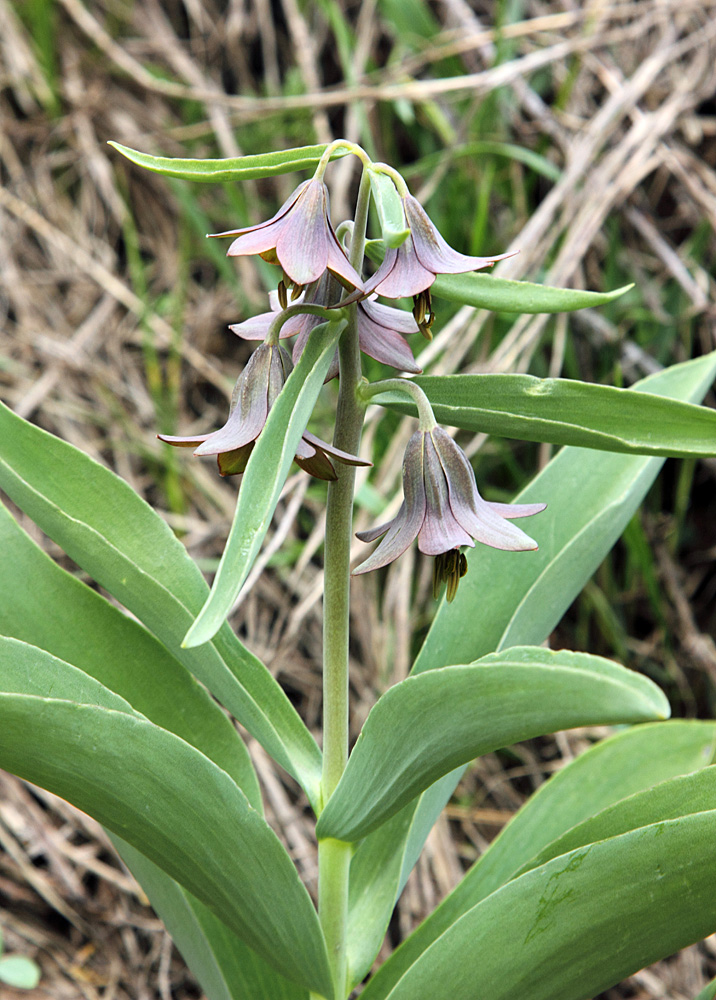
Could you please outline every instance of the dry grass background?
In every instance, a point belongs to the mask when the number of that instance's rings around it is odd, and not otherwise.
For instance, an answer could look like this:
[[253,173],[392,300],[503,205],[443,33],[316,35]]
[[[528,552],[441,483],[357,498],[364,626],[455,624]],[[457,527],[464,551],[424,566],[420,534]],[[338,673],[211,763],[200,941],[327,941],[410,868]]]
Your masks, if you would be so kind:
[[[231,155],[346,136],[408,171],[412,187],[455,244],[472,253],[520,247],[520,255],[498,265],[499,274],[600,289],[635,280],[637,287],[622,304],[601,312],[505,321],[467,308],[447,313],[420,357],[433,373],[467,370],[518,371],[630,382],[655,367],[714,349],[714,228],[716,221],[716,2],[712,0],[577,0],[506,2],[467,0],[314,0],[0,0],[0,395],[18,412],[83,449],[119,473],[162,512],[209,571],[216,564],[233,512],[236,484],[218,479],[212,466],[163,449],[155,430],[194,432],[222,424],[231,386],[248,353],[225,327],[262,308],[267,273],[242,260],[237,271],[200,240],[204,232],[262,219],[296,179],[284,177],[237,191],[172,184],[122,163],[105,140],[168,155]],[[125,873],[98,825],[53,796],[0,775],[0,914],[8,951],[34,955],[43,969],[36,1000],[180,1000],[201,995],[133,880]],[[677,471],[631,530],[625,549],[593,580],[554,640],[620,656],[658,677],[686,714],[713,714],[716,528],[709,504],[716,468],[706,463]],[[285,684],[314,731],[319,723],[323,488],[299,473],[289,478],[251,588],[231,619],[246,642]],[[533,788],[587,745],[594,732],[577,732],[527,744],[477,763],[434,832],[399,904],[385,953],[434,906]],[[356,730],[379,690],[404,675],[431,613],[429,570],[412,552],[392,566],[382,580],[360,578],[355,587],[353,693]],[[607,992],[606,997],[690,1000],[716,968],[716,939],[711,939]],[[270,816],[312,890],[316,872],[311,828],[294,786],[252,745]],[[359,528],[384,506],[396,510],[401,451],[412,428],[373,413],[362,447],[383,457],[361,494]],[[549,456],[549,448],[509,448],[479,436],[463,443],[506,495]],[[356,180],[349,161],[329,173],[336,218],[347,210]],[[67,567],[70,561],[23,519],[26,528]],[[509,149],[507,143],[532,151],[531,161]],[[328,404],[317,415],[330,435]],[[0,986],[3,1000],[27,995]],[[464,239],[490,239],[471,249]]]

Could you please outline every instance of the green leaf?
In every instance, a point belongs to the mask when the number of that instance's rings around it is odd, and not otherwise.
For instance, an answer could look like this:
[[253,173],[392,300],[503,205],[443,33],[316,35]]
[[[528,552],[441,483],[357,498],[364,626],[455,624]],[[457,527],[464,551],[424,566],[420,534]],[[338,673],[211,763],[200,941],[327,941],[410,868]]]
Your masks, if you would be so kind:
[[145,857],[120,838],[112,834],[114,845],[146,893],[154,909],[165,925],[178,949],[209,1000],[308,1000],[308,991],[280,975],[241,940],[201,902]]
[[384,963],[365,990],[365,1000],[386,996],[404,973],[428,947],[466,912],[516,875],[522,866],[569,830],[623,799],[675,776],[688,774],[713,763],[716,752],[716,723],[678,719],[624,730],[594,745],[540,786],[497,836],[456,887]]
[[382,239],[387,247],[396,248],[400,246],[410,234],[405,218],[401,199],[391,178],[385,174],[370,170],[369,174],[371,190],[378,215],[381,228]]
[[522,993],[529,982],[529,1000],[587,1000],[647,965],[705,937],[716,929],[716,869],[713,858],[716,812],[709,811],[649,826],[572,851],[508,883],[476,906],[449,928],[407,971],[389,993],[373,993],[373,999],[408,1000],[419,996],[439,1000],[511,1000]]
[[606,293],[552,287],[539,284],[506,279],[483,273],[470,272],[465,274],[438,275],[430,290],[436,296],[479,308],[495,311],[527,314],[569,312],[585,308],[604,305],[618,298],[633,286],[627,285]]
[[[540,644],[547,637],[623,531],[663,464],[663,459],[603,453],[569,447],[562,450],[519,496],[519,502],[547,501],[548,509],[531,523],[531,531],[540,545],[539,552],[505,553],[482,545],[468,554],[469,569],[452,604],[442,602],[415,665],[416,672],[451,663],[471,661],[490,652],[519,644]],[[701,400],[716,376],[716,353],[669,368],[645,379],[631,390],[688,400]]]
[[[456,662],[468,662],[502,647],[543,642],[614,544],[659,472],[663,459],[607,454],[597,455],[592,451],[565,447],[521,494],[519,500],[548,500],[549,506],[541,517],[544,532],[536,518],[534,532],[541,546],[539,552],[509,554],[481,546],[472,556],[473,570],[462,582],[453,605],[442,602],[413,669],[414,673]],[[388,826],[368,836],[359,846],[351,867],[351,878],[362,878],[350,887],[356,898],[370,897],[372,880],[379,876],[372,872],[371,857],[386,857],[392,844],[390,870],[396,873],[393,898],[385,888],[385,874],[379,877],[386,906],[381,920],[374,916],[374,927],[387,928],[392,909],[440,811],[449,800],[462,772],[461,768],[426,791],[418,801],[404,808],[411,815],[406,842],[390,841]],[[700,401],[716,376],[716,364],[712,355],[669,368],[642,381],[637,388],[668,397],[691,401]]]
[[198,650],[181,649],[180,640],[205,601],[209,589],[198,568],[164,521],[121,479],[77,449],[28,423],[0,403],[0,487],[76,562],[154,632],[172,654],[200,680],[285,769],[299,781],[313,803],[317,802],[322,760],[318,747],[286,696],[265,666],[241,644],[227,624],[210,645]]
[[[4,506],[0,504],[0,550],[3,554],[3,572],[0,576],[0,632],[41,648],[80,669],[117,694],[152,721],[188,741],[232,776],[254,807],[261,810],[261,797],[258,781],[244,743],[217,703],[156,638],[94,591],[55,564],[16,523]],[[20,579],[30,581],[30,586],[17,586]]]
[[[268,177],[300,170],[315,169],[326,148],[325,144],[302,147],[234,158],[216,159],[193,159],[158,157],[137,151],[111,140],[109,144],[134,164],[156,173],[185,180],[205,182],[236,182]],[[347,155],[349,150],[341,147],[332,153],[331,160]]]
[[698,995],[694,1000],[714,1000],[716,997],[716,978],[712,979]]
[[199,615],[184,639],[184,647],[194,647],[208,642],[222,625],[239,593],[263,542],[301,437],[305,429],[335,353],[336,342],[347,322],[342,319],[319,325],[312,332],[298,362],[270,411],[265,425],[252,451],[243,478],[231,531],[209,595]]
[[[286,977],[325,996],[331,995],[331,979],[322,932],[312,902],[281,842],[229,776],[189,744],[137,714],[106,706],[118,697],[105,689],[99,695],[100,705],[30,694],[4,693],[0,696],[0,766],[65,798],[131,844],[201,900],[245,942]],[[27,688],[32,691],[35,673],[52,669],[57,690],[98,683],[41,650],[34,650],[35,668],[27,673]]]
[[578,726],[643,721],[668,717],[669,707],[665,696],[651,681],[608,660],[588,654],[546,650],[538,647],[517,647],[469,665],[451,666],[407,678],[387,691],[372,708],[339,783],[318,821],[317,836],[356,841],[371,832],[444,774],[482,754],[539,735]]
[[0,982],[19,989],[35,989],[40,982],[40,970],[36,963],[23,956],[7,956],[0,959]]
[[[491,374],[457,375],[417,377],[413,380],[428,396],[438,422],[472,431],[521,439],[626,453],[681,457],[712,456],[716,454],[716,410],[663,397],[654,394],[563,379],[541,379],[526,375]],[[392,410],[416,416],[416,406],[403,393],[391,392],[373,396],[370,400]]]
[[716,767],[709,766],[696,773],[678,776],[636,793],[610,806],[574,827],[551,843],[519,870],[518,875],[533,869],[575,849],[655,823],[705,811],[716,809]]

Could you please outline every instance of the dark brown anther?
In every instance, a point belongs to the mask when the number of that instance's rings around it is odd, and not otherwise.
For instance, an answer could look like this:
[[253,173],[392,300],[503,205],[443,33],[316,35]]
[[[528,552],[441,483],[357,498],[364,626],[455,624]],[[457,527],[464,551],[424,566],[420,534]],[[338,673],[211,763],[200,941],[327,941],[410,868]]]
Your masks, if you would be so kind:
[[278,293],[279,304],[282,310],[286,309],[288,305],[288,296],[286,284],[284,278],[282,278],[278,285],[277,293]]

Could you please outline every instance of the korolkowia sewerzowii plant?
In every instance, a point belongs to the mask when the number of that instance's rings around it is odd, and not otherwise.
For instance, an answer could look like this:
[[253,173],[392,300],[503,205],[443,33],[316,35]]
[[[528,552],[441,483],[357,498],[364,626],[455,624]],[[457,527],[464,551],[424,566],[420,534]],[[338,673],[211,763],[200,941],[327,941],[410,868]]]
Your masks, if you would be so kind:
[[[715,931],[716,725],[668,719],[669,705],[653,681],[609,659],[545,646],[554,627],[633,515],[667,455],[695,458],[716,453],[716,414],[698,405],[716,375],[714,354],[667,369],[631,389],[502,374],[422,376],[406,336],[430,335],[438,314],[431,292],[504,309],[535,308],[536,286],[484,273],[509,251],[476,258],[450,248],[394,168],[373,162],[361,148],[343,141],[223,163],[235,181],[311,166],[315,169],[268,222],[229,229],[229,256],[259,255],[277,267],[269,311],[233,324],[238,336],[260,342],[236,382],[225,426],[196,436],[162,435],[164,441],[217,459],[220,474],[241,476],[235,518],[211,588],[167,524],[119,478],[86,455],[0,407],[0,486],[116,603],[52,563],[1,507],[0,642],[0,765],[64,797],[102,822],[164,921],[210,1000],[343,1000],[362,982],[364,1000],[586,1000],[643,966]],[[354,574],[382,569],[412,545],[433,558],[437,611],[410,675],[380,694],[349,754],[349,606],[356,467],[370,465],[360,434],[369,404],[419,417],[403,461],[403,504],[395,517],[358,535],[377,547],[359,559]],[[324,554],[323,732],[317,742],[270,671],[241,642],[226,621],[256,559],[294,461],[311,475],[328,480]],[[477,756],[539,735],[582,726],[620,726],[539,788],[441,904],[378,969],[374,968],[397,898],[464,766]],[[250,756],[227,711],[296,783],[316,815],[318,898],[312,900],[286,850],[263,817],[260,787]],[[482,498],[470,460],[443,425],[565,445],[513,504]],[[326,176],[334,157],[355,155],[362,170],[353,219],[331,221]],[[540,307],[555,312],[599,305],[619,294],[538,288]],[[325,382],[339,376],[332,444],[307,429]],[[157,159],[120,147],[122,154],[154,170],[194,180],[217,164]],[[362,353],[411,377],[363,378]],[[379,226],[366,260],[366,230],[371,198]],[[412,312],[377,300],[412,298]],[[530,536],[515,522],[530,517]]]

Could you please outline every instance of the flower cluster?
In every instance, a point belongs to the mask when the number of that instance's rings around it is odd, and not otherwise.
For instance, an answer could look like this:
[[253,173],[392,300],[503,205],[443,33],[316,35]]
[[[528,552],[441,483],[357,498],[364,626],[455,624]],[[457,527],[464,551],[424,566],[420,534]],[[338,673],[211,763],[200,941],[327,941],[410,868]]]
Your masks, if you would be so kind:
[[[391,174],[398,188],[409,235],[398,248],[387,248],[382,263],[369,282],[355,269],[330,221],[328,192],[322,178],[329,159],[325,154],[314,177],[298,186],[273,217],[259,224],[212,235],[232,238],[228,256],[257,255],[282,269],[277,291],[269,295],[270,310],[229,328],[241,338],[262,341],[237,380],[226,425],[211,433],[186,437],[160,436],[163,441],[181,447],[195,447],[196,456],[216,455],[221,475],[242,474],[269,412],[313,330],[336,310],[351,308],[360,351],[407,374],[420,372],[406,337],[419,332],[430,339],[434,315],[429,291],[437,275],[480,270],[509,255],[479,257],[460,254],[446,243],[418,201],[408,193],[401,178],[381,164],[374,169]],[[410,394],[423,398],[420,428],[408,443],[403,466],[404,503],[392,521],[358,535],[364,541],[383,540],[355,572],[364,573],[394,561],[416,538],[421,552],[435,556],[434,591],[447,584],[447,600],[452,600],[468,565],[461,548],[477,541],[506,550],[519,551],[537,548],[536,543],[512,523],[513,519],[537,514],[544,504],[512,505],[486,502],[479,494],[471,466],[460,448],[435,424],[428,402],[413,383]],[[311,475],[328,480],[337,478],[334,462],[355,465],[370,464],[305,432],[294,460]],[[378,294],[389,299],[413,297],[413,314],[376,302]],[[326,380],[340,374],[337,351]],[[292,357],[279,342],[294,336]]]

